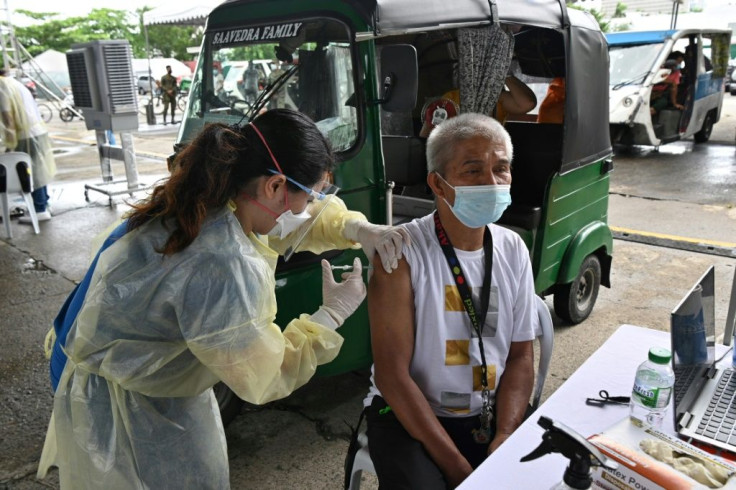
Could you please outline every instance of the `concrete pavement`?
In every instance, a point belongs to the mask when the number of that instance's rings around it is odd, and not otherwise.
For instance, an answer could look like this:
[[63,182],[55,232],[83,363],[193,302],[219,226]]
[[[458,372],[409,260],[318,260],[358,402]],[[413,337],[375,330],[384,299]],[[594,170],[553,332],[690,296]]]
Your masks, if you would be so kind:
[[[13,220],[14,239],[0,241],[0,362],[0,489],[57,488],[55,473],[42,483],[33,478],[51,408],[52,399],[42,347],[44,335],[69,292],[85,273],[93,248],[91,240],[119,217],[126,207],[120,197],[114,209],[107,206],[107,196],[92,192],[89,203],[84,200],[84,183],[99,183],[100,173],[94,135],[78,121],[64,123],[55,118],[49,126],[57,151],[58,176],[51,188],[54,219],[41,224],[41,235]],[[368,383],[366,371],[325,379],[317,379],[286,400],[244,412],[227,430],[233,488],[341,488],[342,466],[349,431],[345,423],[355,424]],[[612,290],[602,288],[595,311],[585,323],[574,327],[562,325],[556,317],[556,346],[544,396],[548,396],[623,322],[666,330],[669,311],[706,265],[717,264],[717,321],[722,326],[725,316],[725,294],[734,271],[734,259],[616,240]],[[658,200],[631,192],[635,184],[624,178],[637,162],[618,163],[612,177],[610,224],[619,228],[736,244],[734,205],[676,201],[664,195]],[[178,126],[143,127],[133,135],[141,180],[150,183],[167,175],[165,157],[171,152]],[[731,104],[727,117],[715,127],[712,146],[733,158],[736,104]],[[670,147],[693,152],[685,141]],[[116,176],[123,176],[122,163],[113,165]],[[363,488],[376,488],[375,481],[369,477]],[[591,387],[592,395],[605,386],[605,379],[600,386]],[[733,168],[724,163],[723,172],[733,174]]]

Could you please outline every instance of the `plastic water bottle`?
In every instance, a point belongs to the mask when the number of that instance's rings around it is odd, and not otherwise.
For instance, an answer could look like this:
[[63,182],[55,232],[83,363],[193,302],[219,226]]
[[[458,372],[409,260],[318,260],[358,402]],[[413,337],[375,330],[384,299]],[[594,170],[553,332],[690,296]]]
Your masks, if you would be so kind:
[[630,403],[630,415],[657,428],[661,427],[673,391],[675,378],[670,364],[671,354],[667,348],[653,347],[649,351],[648,360],[639,365],[637,370]]

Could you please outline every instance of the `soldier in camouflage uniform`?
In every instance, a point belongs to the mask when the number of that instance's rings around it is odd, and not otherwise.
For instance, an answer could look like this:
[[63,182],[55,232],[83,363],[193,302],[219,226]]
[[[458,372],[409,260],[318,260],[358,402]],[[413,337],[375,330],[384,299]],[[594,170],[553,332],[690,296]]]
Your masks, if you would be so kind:
[[167,124],[166,117],[169,105],[171,105],[171,122],[172,124],[176,123],[175,119],[176,99],[178,90],[177,83],[177,79],[172,74],[172,69],[170,65],[166,66],[167,73],[160,79],[160,84],[162,91],[162,98],[164,106],[163,111],[164,126]]

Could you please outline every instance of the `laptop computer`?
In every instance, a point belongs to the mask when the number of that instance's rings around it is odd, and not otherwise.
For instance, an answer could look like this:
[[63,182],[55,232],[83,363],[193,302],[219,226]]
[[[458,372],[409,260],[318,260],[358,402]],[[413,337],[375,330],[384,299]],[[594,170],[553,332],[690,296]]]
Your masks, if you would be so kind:
[[[675,373],[674,406],[675,431],[683,438],[703,443],[736,453],[736,370],[727,365],[718,366],[715,355],[715,272],[712,265],[681,300],[671,314],[672,367]],[[736,278],[735,274],[725,332],[725,343],[729,345],[733,331],[734,311],[736,307]]]

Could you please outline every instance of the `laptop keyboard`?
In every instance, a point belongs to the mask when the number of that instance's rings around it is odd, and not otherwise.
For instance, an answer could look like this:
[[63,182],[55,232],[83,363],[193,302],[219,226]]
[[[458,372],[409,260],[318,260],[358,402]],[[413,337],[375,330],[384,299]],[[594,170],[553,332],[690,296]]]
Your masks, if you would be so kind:
[[700,423],[696,431],[697,434],[703,435],[727,444],[736,446],[736,402],[734,402],[734,395],[736,392],[736,371],[728,369],[724,371],[719,381],[716,389]]
[[690,365],[686,366],[678,366],[675,370],[675,377],[674,396],[676,405],[679,404],[694,380],[697,374],[702,371],[702,366],[698,365]]

